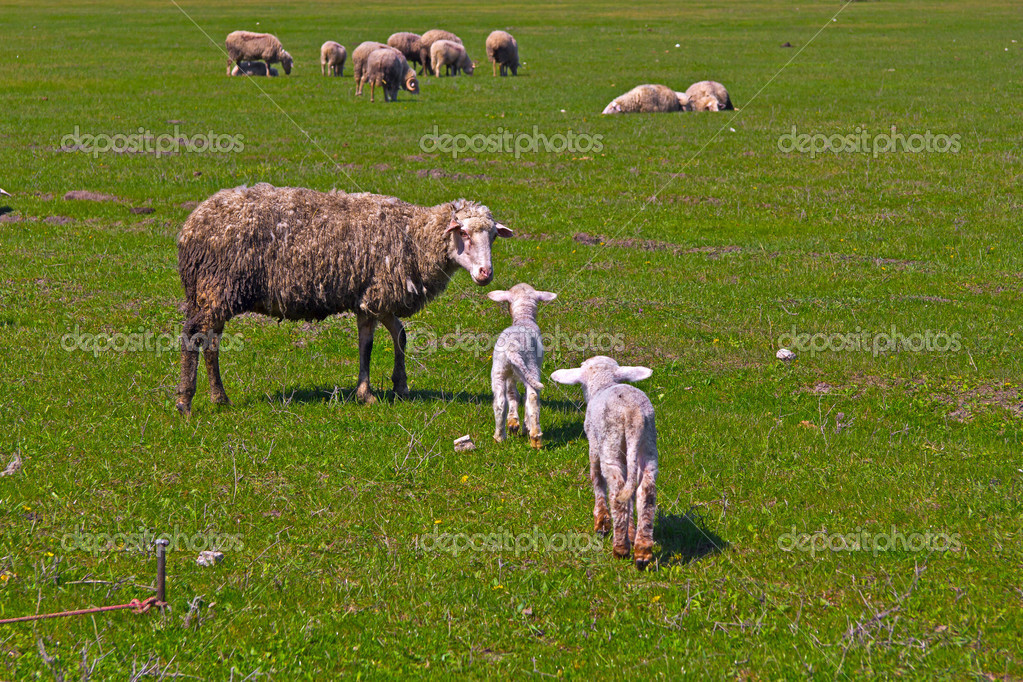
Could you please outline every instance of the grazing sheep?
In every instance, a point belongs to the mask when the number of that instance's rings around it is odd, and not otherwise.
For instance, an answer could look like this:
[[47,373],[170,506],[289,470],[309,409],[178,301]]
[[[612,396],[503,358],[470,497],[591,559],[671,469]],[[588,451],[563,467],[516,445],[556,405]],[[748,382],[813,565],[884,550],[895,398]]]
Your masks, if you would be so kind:
[[462,45],[463,41],[456,35],[447,31],[438,29],[433,29],[423,34],[420,39],[420,61],[422,65],[421,74],[423,70],[432,75],[434,71],[431,64],[431,55],[432,45],[439,40],[447,40]]
[[321,53],[320,57],[321,65],[321,74],[326,76],[329,68],[330,75],[342,77],[347,54],[346,47],[335,41],[327,41],[321,47]]
[[686,93],[679,93],[664,85],[655,85],[645,84],[636,87],[624,94],[616,98],[603,110],[602,114],[639,113],[659,113],[666,112],[687,111],[691,109],[690,99]]
[[714,81],[702,81],[693,84],[685,92],[693,102],[695,111],[706,111],[735,110],[727,91],[722,84]]
[[225,42],[228,54],[228,61],[227,72],[230,76],[232,72],[232,63],[240,67],[243,60],[248,61],[263,60],[269,68],[274,63],[280,63],[286,74],[290,75],[293,64],[293,60],[290,54],[284,50],[280,41],[274,35],[245,31],[234,31],[228,35]]
[[219,373],[219,346],[225,323],[243,312],[256,312],[282,319],[320,320],[337,312],[357,313],[360,368],[356,397],[365,402],[374,402],[369,376],[373,334],[378,321],[384,324],[394,339],[395,357],[392,379],[397,396],[408,396],[405,368],[405,333],[400,319],[414,314],[443,291],[460,266],[469,271],[475,283],[486,286],[493,277],[491,246],[497,237],[511,237],[511,230],[496,222],[487,207],[462,199],[432,207],[415,206],[392,197],[363,193],[321,192],[300,188],[278,188],[262,182],[253,187],[222,190],[201,203],[186,220],[178,236],[178,267],[186,298],[186,317],[182,333],[181,376],[176,399],[178,411],[189,415],[196,385],[199,350],[203,351],[213,403],[230,404]]
[[421,66],[421,35],[409,32],[399,32],[391,35],[387,41],[387,45],[399,50],[404,56],[409,64],[416,64]]
[[362,86],[367,80],[371,86],[371,102],[375,101],[375,86],[383,86],[385,101],[396,101],[399,89],[403,88],[414,94],[419,94],[419,87],[414,70],[408,64],[402,53],[393,48],[385,47],[371,52],[369,56],[359,84],[357,94],[361,94]]
[[526,389],[525,423],[531,446],[538,449],[542,447],[542,435],[539,419],[539,392],[543,387],[540,378],[544,350],[540,330],[536,321],[537,305],[539,301],[549,302],[557,298],[555,293],[536,290],[528,284],[520,283],[506,291],[496,290],[488,293],[488,298],[494,301],[510,303],[512,324],[502,332],[495,344],[491,376],[495,422],[494,441],[503,442],[506,436],[505,427],[513,434],[517,434],[519,430],[518,406],[520,398],[517,388],[517,382],[521,382]]
[[[658,471],[654,410],[646,394],[637,388],[620,383],[624,381],[640,381],[651,376],[653,370],[643,367],[621,367],[610,357],[596,356],[583,362],[580,368],[557,370],[550,376],[554,381],[565,384],[582,384],[587,407],[584,428],[589,443],[590,461],[590,477],[595,496],[594,529],[606,533],[613,527],[613,550],[617,557],[628,558],[630,542],[634,545],[634,556],[637,569],[643,570],[652,559],[653,527],[656,505],[656,478]],[[611,499],[611,514],[609,519],[607,503],[608,494]],[[637,517],[633,522],[633,507]]]
[[354,76],[357,88],[356,95],[361,95],[362,87],[362,77],[370,54],[378,49],[389,47],[385,44],[373,41],[365,41],[355,48],[352,55],[352,60]]
[[268,66],[263,62],[259,61],[255,62],[244,61],[234,66],[231,72],[231,76],[241,76],[245,75],[252,76],[263,76],[276,77],[279,75],[277,69]]
[[457,76],[460,71],[464,71],[468,75],[472,75],[476,65],[469,57],[465,49],[461,44],[446,40],[438,40],[432,44],[430,57],[434,75],[439,77],[441,67],[445,68],[445,73],[452,76]]
[[487,36],[486,45],[487,58],[493,63],[493,75],[496,76],[498,65],[500,65],[501,76],[507,76],[510,69],[513,76],[517,76],[517,70],[519,63],[517,42],[513,36],[505,31],[495,30]]

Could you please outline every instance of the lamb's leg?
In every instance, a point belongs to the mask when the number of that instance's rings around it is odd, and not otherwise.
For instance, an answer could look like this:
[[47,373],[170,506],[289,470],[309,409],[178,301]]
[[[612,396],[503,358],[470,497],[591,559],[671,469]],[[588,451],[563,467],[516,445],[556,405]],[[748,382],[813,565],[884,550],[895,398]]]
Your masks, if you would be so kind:
[[377,322],[375,317],[361,313],[357,315],[360,368],[356,396],[359,400],[367,404],[376,403],[370,384],[370,364],[373,341],[373,336]]
[[612,437],[605,440],[602,455],[602,461],[607,465],[604,469],[611,506],[611,514],[613,526],[613,554],[619,558],[629,558],[629,539],[628,535],[629,513],[629,500],[619,501],[618,496],[625,482],[624,472],[618,458],[619,443],[615,442]]
[[[507,398],[506,387],[506,379],[504,375],[504,370],[499,364],[495,363],[492,368],[492,375],[493,409],[495,420],[495,431],[493,437],[496,442],[503,442],[506,438],[505,425],[507,420],[509,407]],[[512,377],[511,381],[515,381]]]
[[612,530],[612,524],[607,505],[607,483],[602,474],[598,443],[591,441],[589,450],[590,462],[590,478],[595,497],[594,516],[594,531],[606,535]]
[[231,404],[222,383],[219,366],[219,350],[224,327],[223,322],[213,329],[203,352],[210,387],[212,403],[224,405]]
[[508,431],[513,435],[518,435],[520,429],[519,414],[519,407],[520,395],[518,391],[516,379],[514,375],[509,377],[505,381],[505,393],[507,397],[508,407],[508,417],[507,421]]
[[525,411],[526,427],[529,437],[531,447],[538,449],[542,449],[542,434],[539,419],[539,395],[536,389],[526,383],[526,400]]
[[395,396],[406,400],[409,396],[405,366],[406,364],[406,351],[407,339],[404,326],[400,319],[392,315],[388,315],[381,320],[391,334],[394,347],[394,366],[392,374],[392,379]]
[[656,509],[656,467],[647,466],[642,474],[642,479],[636,494],[637,526],[634,547],[635,562],[638,570],[644,570],[653,559],[652,547],[654,543],[653,538],[653,528]]

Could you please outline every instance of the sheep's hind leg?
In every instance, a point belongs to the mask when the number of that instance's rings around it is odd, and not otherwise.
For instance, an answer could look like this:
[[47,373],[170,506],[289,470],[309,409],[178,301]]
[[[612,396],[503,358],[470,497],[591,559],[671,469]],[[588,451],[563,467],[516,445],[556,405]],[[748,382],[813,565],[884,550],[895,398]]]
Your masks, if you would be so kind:
[[[186,320],[183,326],[181,337],[181,375],[177,390],[176,407],[181,414],[187,416],[191,414],[191,406],[196,390],[199,348],[206,349],[210,333],[216,326],[208,321],[206,314],[200,312],[193,315]],[[207,358],[207,366],[208,372],[210,366]],[[219,383],[219,372],[217,379]]]
[[383,318],[382,322],[391,334],[394,347],[394,366],[392,374],[394,393],[398,398],[407,399],[409,395],[405,365],[406,365],[406,351],[407,339],[404,326],[400,319],[392,315]]
[[[628,558],[630,552],[628,530],[630,520],[629,515],[630,500],[619,501],[618,496],[625,482],[624,472],[620,471],[618,465],[612,465],[612,469],[606,477],[611,505],[611,515],[613,526],[613,553],[618,558]],[[608,461],[614,461],[614,453],[605,450],[603,460]]]
[[508,418],[509,410],[508,397],[506,391],[506,383],[508,380],[502,375],[502,371],[496,366],[492,368],[492,374],[491,379],[493,398],[493,409],[495,420],[495,430],[493,438],[497,442],[503,442],[506,438],[505,426]]
[[520,395],[518,391],[515,376],[510,376],[505,381],[505,392],[507,397],[508,407],[508,417],[507,421],[508,431],[513,435],[518,435],[520,430],[519,409]]
[[542,449],[542,434],[539,419],[539,395],[537,390],[527,384],[526,387],[526,400],[525,411],[526,429],[528,433],[531,447],[538,449]]
[[590,478],[595,497],[594,516],[594,531],[606,535],[612,530],[612,523],[607,504],[607,483],[602,473],[598,447],[596,443],[590,443]]
[[642,478],[636,496],[637,526],[634,547],[634,554],[637,570],[644,570],[653,559],[653,528],[656,509],[656,470],[648,467],[642,474]]
[[373,336],[377,322],[377,318],[361,313],[357,316],[360,368],[356,396],[362,403],[371,404],[376,402],[370,384],[370,364],[373,342]]

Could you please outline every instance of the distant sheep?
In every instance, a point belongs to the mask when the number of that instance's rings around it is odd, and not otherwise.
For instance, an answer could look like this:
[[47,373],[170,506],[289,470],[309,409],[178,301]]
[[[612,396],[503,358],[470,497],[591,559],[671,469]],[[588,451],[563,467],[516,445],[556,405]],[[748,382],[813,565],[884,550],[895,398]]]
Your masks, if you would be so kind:
[[277,69],[267,66],[265,62],[259,61],[255,62],[244,61],[239,64],[234,65],[230,75],[235,76],[263,76],[276,77],[279,75]]
[[452,41],[440,40],[433,43],[431,49],[430,58],[434,75],[439,77],[442,66],[447,75],[457,76],[461,70],[467,75],[472,75],[476,64],[472,62],[463,46]]
[[274,63],[280,63],[286,74],[290,75],[293,64],[293,60],[290,54],[284,50],[280,41],[274,35],[245,31],[234,31],[227,36],[225,43],[228,54],[227,74],[231,75],[233,63],[240,67],[242,61],[265,61],[268,68]]
[[371,102],[375,101],[375,86],[381,86],[384,90],[385,101],[396,101],[399,89],[403,88],[414,94],[419,94],[419,87],[414,70],[408,64],[405,58],[398,50],[385,46],[370,53],[358,87],[357,94],[361,94],[363,84],[368,81],[371,86]]
[[[589,443],[590,477],[595,496],[594,529],[606,533],[613,528],[613,548],[615,556],[628,559],[630,542],[634,545],[634,558],[637,569],[643,570],[653,558],[653,524],[656,508],[656,480],[658,469],[655,420],[653,407],[645,392],[619,382],[638,381],[651,377],[652,371],[644,367],[621,367],[610,357],[598,356],[585,360],[579,368],[558,370],[551,374],[551,380],[565,384],[582,384],[587,407],[584,428]],[[607,503],[610,494],[611,513],[609,518]],[[633,522],[633,508],[637,518]]]
[[525,423],[531,446],[538,449],[542,447],[542,435],[539,419],[539,392],[543,387],[540,375],[544,350],[536,317],[538,301],[549,302],[557,298],[555,293],[536,290],[528,284],[520,283],[506,291],[496,290],[488,293],[488,298],[494,301],[510,303],[512,325],[504,330],[495,343],[491,376],[495,422],[494,440],[501,443],[506,437],[506,427],[513,435],[519,432],[518,406],[520,397],[517,387],[518,382],[524,384],[526,393]]
[[328,74],[328,69],[331,76],[336,76],[343,77],[344,66],[347,58],[347,52],[345,47],[336,41],[327,41],[321,47],[321,53],[320,57],[321,67],[321,74],[325,76]]
[[464,199],[429,207],[416,206],[391,197],[365,193],[321,192],[300,188],[278,188],[262,182],[253,187],[222,190],[200,204],[187,219],[178,236],[178,267],[186,298],[186,315],[182,335],[181,376],[176,398],[177,410],[188,416],[195,393],[199,350],[203,351],[213,403],[230,404],[219,373],[219,345],[226,321],[245,312],[255,312],[281,319],[320,320],[337,313],[354,312],[357,316],[360,369],[356,397],[363,402],[374,402],[369,373],[374,330],[379,321],[390,331],[396,352],[392,377],[396,396],[408,396],[405,368],[406,335],[400,319],[415,314],[444,290],[460,267],[469,271],[475,284],[486,285],[493,279],[491,249],[496,237],[512,237],[510,229],[496,222],[487,207]]
[[616,98],[603,110],[602,114],[641,113],[655,113],[685,111],[691,110],[691,104],[689,96],[685,93],[677,92],[666,86],[645,84],[636,87],[624,94]]
[[365,41],[357,46],[352,54],[352,60],[354,76],[357,88],[356,95],[361,95],[361,89],[362,77],[370,54],[374,51],[381,48],[388,48],[385,44],[373,41]]
[[448,31],[437,29],[433,29],[423,34],[420,39],[420,61],[422,65],[421,74],[424,70],[428,73],[433,74],[434,70],[431,63],[431,55],[432,45],[439,40],[447,40],[462,45],[463,41],[456,35]]
[[694,104],[694,110],[701,111],[735,110],[727,91],[722,84],[714,81],[702,81],[693,84],[686,90],[686,94]]
[[505,31],[495,30],[488,37],[486,41],[487,58],[493,63],[493,76],[497,75],[498,64],[500,67],[501,76],[507,76],[510,69],[513,76],[517,76],[517,69],[519,65],[518,48],[517,42],[513,36]]
[[421,57],[421,35],[409,32],[399,32],[391,35],[387,41],[387,45],[400,51],[410,65],[415,64],[422,66]]

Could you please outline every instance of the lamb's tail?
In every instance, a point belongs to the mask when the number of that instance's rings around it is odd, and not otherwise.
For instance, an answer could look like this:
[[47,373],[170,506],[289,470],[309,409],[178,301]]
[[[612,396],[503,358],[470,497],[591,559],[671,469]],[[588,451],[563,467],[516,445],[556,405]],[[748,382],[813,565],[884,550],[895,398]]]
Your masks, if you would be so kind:
[[526,384],[539,391],[543,389],[543,384],[540,382],[539,369],[534,363],[526,363],[521,355],[513,352],[509,354],[509,360]]
[[643,436],[643,430],[639,429],[630,436],[627,430],[626,439],[626,481],[616,497],[618,503],[623,504],[632,499],[640,482],[640,464],[639,449]]

